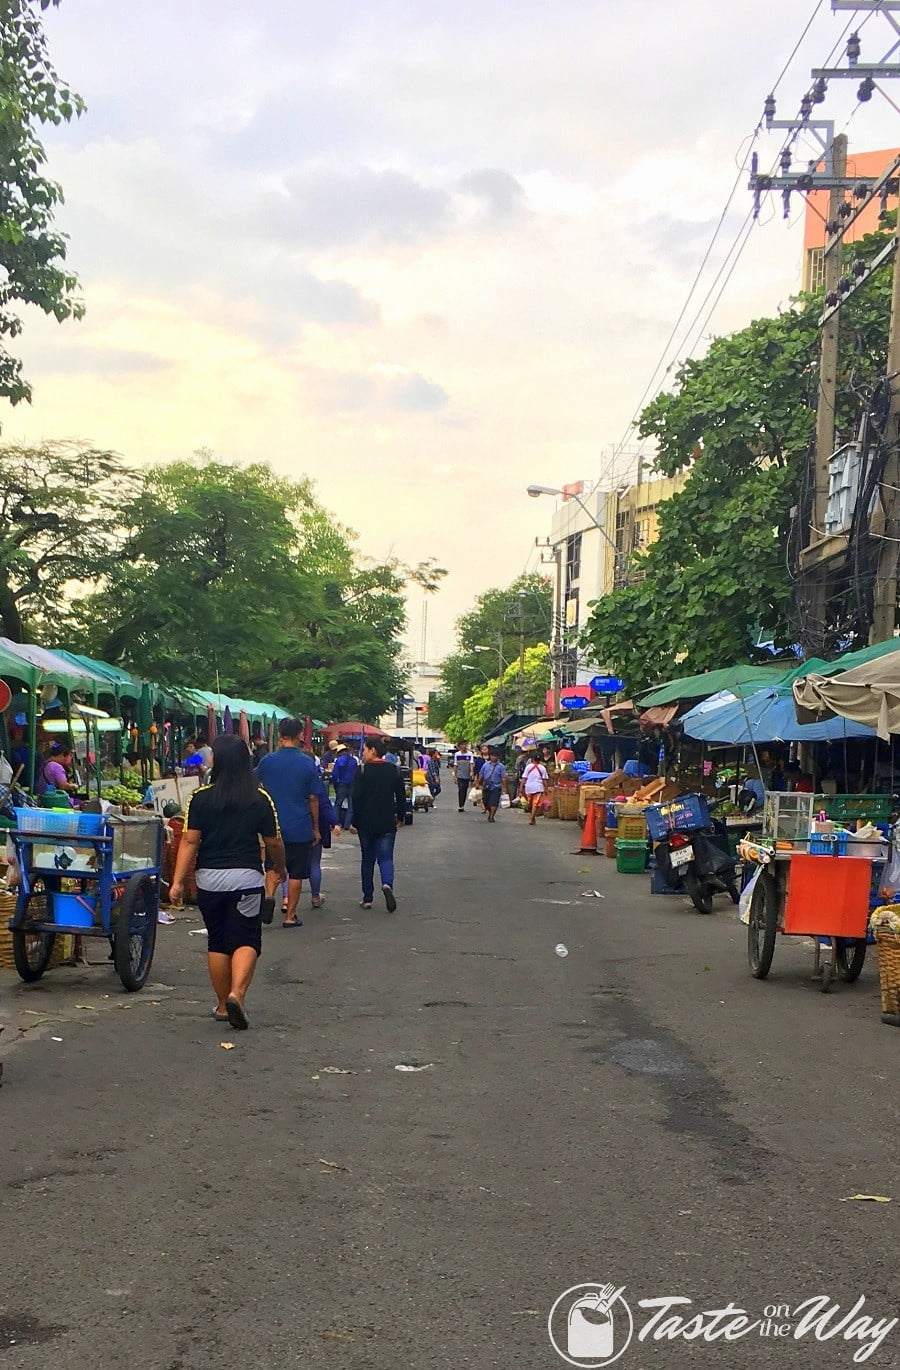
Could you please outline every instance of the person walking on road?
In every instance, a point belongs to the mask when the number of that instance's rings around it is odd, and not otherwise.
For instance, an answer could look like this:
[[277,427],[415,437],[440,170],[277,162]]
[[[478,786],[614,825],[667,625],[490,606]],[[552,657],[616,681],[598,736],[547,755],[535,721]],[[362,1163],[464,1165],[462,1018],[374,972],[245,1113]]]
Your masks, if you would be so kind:
[[404,826],[406,811],[405,787],[398,767],[385,760],[386,742],[381,737],[372,737],[364,743],[363,765],[354,778],[352,798],[355,831],[360,839],[361,859],[362,909],[372,908],[374,893],[374,868],[378,864],[387,911],[393,913],[397,906],[394,890],[394,847],[397,830]]
[[505,765],[500,761],[499,752],[496,748],[490,748],[487,762],[482,768],[480,776],[484,807],[488,822],[494,822],[504,789],[506,778]]
[[546,768],[536,755],[528,759],[523,769],[522,776],[522,792],[525,797],[529,814],[529,825],[535,825],[537,813],[540,809],[548,780],[548,773]]
[[427,784],[434,802],[440,794],[442,788],[441,781],[441,761],[439,751],[435,748],[428,753],[427,762]]
[[[309,879],[313,847],[320,839],[318,798],[316,793],[317,771],[315,762],[300,746],[303,726],[298,719],[290,717],[281,720],[278,725],[279,745],[276,751],[262,758],[257,769],[260,782],[273,799],[278,816],[284,842],[288,882],[287,904],[283,911],[282,927],[289,928],[302,926],[297,914],[303,879]],[[266,879],[267,893],[270,897],[276,894],[281,881],[274,870],[269,870]]]
[[359,768],[359,761],[344,744],[339,744],[336,757],[332,767],[331,778],[335,793],[335,806],[341,826],[346,830],[353,826],[352,798],[352,789],[355,776]]
[[199,908],[208,932],[208,971],[216,995],[215,1018],[241,1030],[249,1027],[245,1000],[261,951],[262,908],[265,885],[260,840],[278,880],[284,877],[285,855],[273,799],[258,785],[246,743],[238,736],[223,733],[212,744],[212,781],[189,796],[170,894],[172,904],[182,904],[185,879],[195,864]]
[[466,741],[462,740],[458,744],[452,763],[453,776],[458,788],[458,812],[463,813],[467,795],[474,776],[475,756],[469,749]]
[[315,793],[318,799],[318,819],[319,841],[314,843],[311,852],[309,882],[312,908],[320,908],[325,901],[321,893],[322,873],[322,849],[330,849],[332,842],[332,832],[336,834],[341,832],[336,811],[328,794],[328,789],[323,777],[317,771]]

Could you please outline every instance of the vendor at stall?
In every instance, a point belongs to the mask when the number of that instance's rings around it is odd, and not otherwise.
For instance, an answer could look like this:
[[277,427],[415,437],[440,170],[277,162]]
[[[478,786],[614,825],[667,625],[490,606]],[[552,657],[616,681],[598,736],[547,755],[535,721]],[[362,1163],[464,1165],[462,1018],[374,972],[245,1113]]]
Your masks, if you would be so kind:
[[60,740],[52,743],[35,777],[35,794],[42,795],[52,788],[70,795],[77,792],[78,787],[68,776],[74,761],[73,750],[68,742]]

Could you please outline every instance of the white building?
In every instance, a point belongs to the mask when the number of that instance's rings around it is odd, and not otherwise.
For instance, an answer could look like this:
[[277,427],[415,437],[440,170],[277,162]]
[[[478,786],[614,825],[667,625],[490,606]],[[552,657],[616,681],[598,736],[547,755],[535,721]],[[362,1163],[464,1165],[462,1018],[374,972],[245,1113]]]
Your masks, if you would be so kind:
[[439,744],[443,739],[443,734],[428,727],[427,712],[430,694],[440,687],[441,673],[438,665],[422,661],[411,664],[403,699],[396,709],[381,716],[379,726],[390,734],[419,737],[426,745]]

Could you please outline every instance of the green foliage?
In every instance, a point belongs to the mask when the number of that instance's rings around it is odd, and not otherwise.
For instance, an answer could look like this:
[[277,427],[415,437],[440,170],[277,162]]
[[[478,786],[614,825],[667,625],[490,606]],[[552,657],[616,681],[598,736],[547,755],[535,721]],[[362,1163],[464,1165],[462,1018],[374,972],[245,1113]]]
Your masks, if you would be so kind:
[[[49,59],[46,39],[38,10],[45,11],[60,0],[4,0],[0,6],[0,263],[3,279],[0,288],[0,340],[13,339],[22,332],[22,319],[10,306],[15,301],[34,305],[60,321],[83,316],[77,278],[65,269],[66,238],[54,229],[54,212],[63,199],[62,187],[42,174],[47,155],[35,132],[36,125],[66,123],[83,112],[83,101],[60,81]],[[31,388],[23,376],[21,362],[0,342],[0,394],[14,404],[31,398]]]
[[[731,336],[715,339],[704,357],[690,360],[678,371],[675,390],[660,395],[644,410],[639,424],[641,436],[656,438],[656,468],[669,477],[689,468],[684,488],[659,508],[659,540],[634,558],[635,582],[595,602],[581,641],[594,660],[622,675],[633,693],[663,678],[753,659],[755,632],[762,624],[782,648],[796,640],[798,628],[788,546],[792,507],[808,510],[808,459],[815,428],[821,298],[803,297],[792,310],[773,318],[761,318]],[[882,273],[844,309],[837,418],[839,441],[851,438],[884,365],[889,313],[890,273]],[[885,239],[872,234],[862,244],[863,255],[872,253]]]
[[[533,573],[517,577],[509,587],[491,589],[479,596],[473,608],[457,621],[457,650],[441,663],[441,683],[429,707],[429,726],[446,729],[461,718],[463,702],[471,693],[476,682],[497,673],[498,655],[504,663],[518,661],[521,629],[526,647],[548,642],[551,634],[552,590],[550,581],[542,575]],[[480,646],[488,651],[477,651]]]
[[397,562],[382,564],[359,561],[351,535],[316,502],[309,480],[282,480],[265,464],[238,467],[221,463],[204,450],[194,462],[177,462],[147,470],[140,492],[121,510],[125,533],[121,554],[107,566],[102,587],[73,609],[66,643],[166,684],[218,682],[224,691],[244,697],[277,698],[287,706],[322,717],[374,719],[390,704],[402,682],[398,663],[404,619],[404,589],[409,570]]
[[15,641],[57,630],[67,583],[90,580],[104,573],[117,554],[122,534],[119,508],[135,493],[136,479],[113,454],[73,442],[52,442],[33,447],[6,444],[0,447],[0,620],[3,635]]
[[505,669],[503,680],[503,704],[501,708],[499,678],[489,680],[475,687],[463,701],[459,709],[449,716],[443,727],[450,741],[466,740],[475,743],[486,734],[503,712],[509,712],[517,707],[520,692],[524,713],[543,714],[547,690],[550,684],[550,652],[547,643],[541,643],[526,649],[521,692],[518,659]]

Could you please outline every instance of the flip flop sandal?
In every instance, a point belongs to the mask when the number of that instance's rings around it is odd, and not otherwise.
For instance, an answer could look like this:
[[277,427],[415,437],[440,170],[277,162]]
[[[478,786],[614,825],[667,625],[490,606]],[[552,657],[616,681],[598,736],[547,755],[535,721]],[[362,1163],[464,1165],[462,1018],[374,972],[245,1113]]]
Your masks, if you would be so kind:
[[302,921],[298,918],[290,921],[283,921],[281,926],[284,928],[294,928],[302,926]]
[[212,1015],[215,1020],[219,1022],[228,1022],[229,1018],[227,1013],[221,1014],[213,1010]]
[[241,1030],[246,1030],[249,1026],[249,1021],[246,1012],[236,999],[229,999],[226,1001],[227,1013],[227,1018],[232,1027]]
[[320,908],[324,904],[325,900],[324,896],[311,897],[311,908]]

